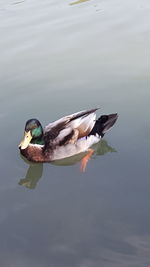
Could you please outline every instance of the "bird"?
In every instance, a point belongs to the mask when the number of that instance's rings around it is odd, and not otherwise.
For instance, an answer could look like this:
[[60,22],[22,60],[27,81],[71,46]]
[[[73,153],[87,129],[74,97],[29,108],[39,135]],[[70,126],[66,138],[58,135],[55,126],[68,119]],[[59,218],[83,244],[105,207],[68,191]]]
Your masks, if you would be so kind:
[[85,152],[85,154],[81,162],[81,170],[84,172],[88,161],[94,153],[94,151],[91,146],[99,142],[104,135],[115,123],[118,117],[117,113],[106,115],[102,115],[96,120],[96,111],[100,108],[95,108],[93,109],[80,111],[66,116],[59,119],[49,124],[43,128],[39,120],[34,118],[28,120],[25,125],[24,135],[23,139],[19,145],[20,152],[28,161],[35,162],[50,162],[55,161],[76,155]]

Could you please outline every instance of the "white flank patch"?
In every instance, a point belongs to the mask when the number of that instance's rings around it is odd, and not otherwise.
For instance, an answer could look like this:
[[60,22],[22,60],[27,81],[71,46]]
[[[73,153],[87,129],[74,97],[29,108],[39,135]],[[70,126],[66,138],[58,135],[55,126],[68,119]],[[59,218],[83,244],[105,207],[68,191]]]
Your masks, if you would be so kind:
[[54,150],[54,152],[52,160],[57,160],[73,156],[74,155],[87,151],[92,145],[97,143],[99,142],[101,138],[93,135],[90,136],[86,138],[85,136],[77,141],[76,144],[68,144],[64,146],[58,147]]

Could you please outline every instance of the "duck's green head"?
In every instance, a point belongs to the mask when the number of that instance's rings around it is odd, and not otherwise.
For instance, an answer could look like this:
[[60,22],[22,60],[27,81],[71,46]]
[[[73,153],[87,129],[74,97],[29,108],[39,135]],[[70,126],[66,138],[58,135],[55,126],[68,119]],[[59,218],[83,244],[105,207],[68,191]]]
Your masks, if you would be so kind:
[[20,149],[26,149],[30,143],[35,144],[39,144],[43,145],[44,144],[43,135],[43,129],[41,123],[36,119],[31,119],[27,121],[25,126],[24,137],[19,146]]

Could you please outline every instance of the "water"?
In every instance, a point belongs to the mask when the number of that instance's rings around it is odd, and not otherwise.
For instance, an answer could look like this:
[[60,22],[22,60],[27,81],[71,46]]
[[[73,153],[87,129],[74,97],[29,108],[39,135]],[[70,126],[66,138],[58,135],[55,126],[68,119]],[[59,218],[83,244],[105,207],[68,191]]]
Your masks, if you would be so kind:
[[[0,112],[1,135],[0,144],[0,167],[1,171],[0,180],[0,266],[7,267],[85,267],[105,267],[150,266],[150,215],[149,211],[150,195],[149,162],[150,132],[149,120],[150,78],[149,48],[150,44],[149,26],[150,22],[150,4],[148,0],[141,0],[123,1],[118,0],[64,1],[33,0],[29,1],[1,0],[0,11]],[[96,107],[102,107],[98,114],[119,112],[119,119],[117,123],[105,137],[103,142],[98,145],[97,152],[90,161],[84,174],[80,172],[79,158],[77,157],[71,161],[60,162],[56,165],[48,164],[29,164],[22,159],[17,147],[22,137],[25,121],[32,117],[37,117],[44,125],[60,117],[84,109]]]

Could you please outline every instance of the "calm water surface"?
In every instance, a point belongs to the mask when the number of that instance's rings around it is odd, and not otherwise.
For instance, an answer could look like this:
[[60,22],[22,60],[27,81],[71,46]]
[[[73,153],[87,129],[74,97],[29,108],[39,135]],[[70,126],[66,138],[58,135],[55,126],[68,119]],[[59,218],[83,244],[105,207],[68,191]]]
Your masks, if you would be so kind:
[[[150,124],[149,120],[150,106],[150,0],[93,0],[89,1],[53,0],[0,0],[0,123],[1,127],[0,154],[0,266],[5,267],[136,267],[150,267],[150,158],[149,154],[150,142]],[[22,159],[17,148],[23,133],[25,121],[32,117],[37,117],[44,125],[64,115],[88,108],[101,107],[99,114],[119,112],[119,121],[96,148],[96,153],[89,163],[85,173],[80,173],[79,157],[55,164],[30,164]]]

